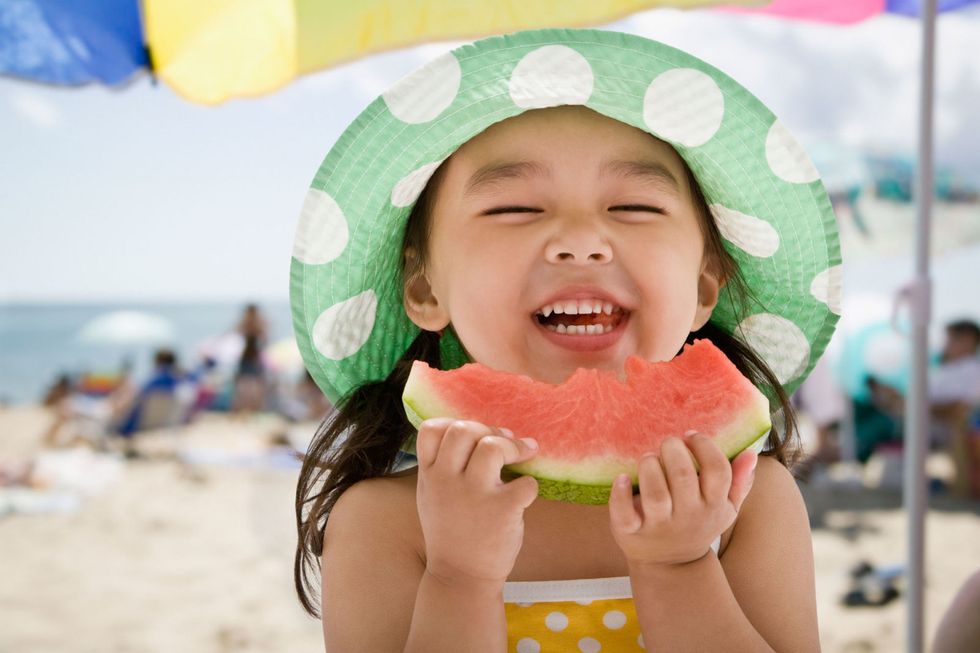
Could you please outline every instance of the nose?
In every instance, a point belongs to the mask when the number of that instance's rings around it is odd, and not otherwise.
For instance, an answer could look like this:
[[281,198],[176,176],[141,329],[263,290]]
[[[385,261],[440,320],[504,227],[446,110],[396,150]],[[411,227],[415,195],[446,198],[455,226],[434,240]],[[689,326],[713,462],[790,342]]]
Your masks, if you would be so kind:
[[546,247],[545,254],[547,261],[551,263],[595,264],[604,264],[612,261],[612,249],[608,241],[604,236],[601,228],[594,218],[579,217],[559,221],[556,230]]

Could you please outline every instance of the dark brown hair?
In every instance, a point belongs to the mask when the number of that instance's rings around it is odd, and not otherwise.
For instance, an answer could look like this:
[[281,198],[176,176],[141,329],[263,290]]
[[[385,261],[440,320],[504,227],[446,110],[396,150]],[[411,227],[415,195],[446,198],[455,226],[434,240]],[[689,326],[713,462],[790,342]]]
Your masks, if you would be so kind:
[[[413,361],[420,360],[441,369],[439,334],[422,330],[385,380],[360,385],[337,403],[337,412],[323,423],[312,441],[303,462],[296,493],[296,514],[298,540],[294,564],[294,582],[301,604],[310,615],[319,617],[317,591],[325,526],[332,508],[343,492],[359,481],[392,473],[401,461],[400,445],[416,432],[404,414],[401,395]],[[697,338],[707,338],[728,357],[742,374],[768,395],[782,417],[782,425],[774,424],[763,453],[789,466],[797,460],[799,449],[794,412],[789,399],[777,378],[762,358],[746,344],[710,322],[689,336],[688,344]],[[734,312],[741,320],[750,301],[759,303],[741,275],[736,262],[724,248],[722,238],[695,177],[685,163],[685,169],[705,244],[704,257],[726,283]],[[431,222],[432,201],[444,168],[440,168],[430,180],[408,218],[402,246],[403,280],[406,285],[424,273]],[[405,252],[416,252],[417,256],[406,256]]]

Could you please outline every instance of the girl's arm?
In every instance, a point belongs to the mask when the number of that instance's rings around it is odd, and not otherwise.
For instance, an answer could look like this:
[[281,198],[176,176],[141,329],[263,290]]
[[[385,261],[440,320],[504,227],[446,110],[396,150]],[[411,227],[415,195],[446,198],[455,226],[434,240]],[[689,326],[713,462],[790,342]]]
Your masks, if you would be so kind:
[[750,651],[808,652],[820,650],[817,625],[812,550],[807,513],[797,486],[787,469],[774,459],[763,457],[758,462],[755,480],[740,510],[729,542],[721,561],[711,552],[694,561],[675,565],[631,565],[631,578],[637,612],[647,646],[652,650],[687,651],[722,650],[731,652]]
[[501,588],[462,587],[443,583],[427,574],[415,539],[405,534],[419,532],[413,493],[409,501],[396,479],[374,479],[359,483],[345,492],[335,505],[327,524],[322,559],[322,621],[326,652],[398,653],[404,651],[483,651],[493,640],[487,633],[506,633]]
[[502,466],[529,459],[537,453],[533,441],[513,439],[512,435],[472,421],[428,420],[420,426],[416,444],[419,462],[416,486],[405,484],[415,477],[376,479],[358,484],[347,490],[335,505],[327,525],[322,556],[323,624],[328,652],[418,652],[465,651],[469,653],[504,653],[507,635],[502,592],[523,541],[523,512],[537,497],[537,483],[531,476],[504,483],[500,477]]
[[807,511],[802,496],[790,472],[774,458],[762,457],[759,462],[754,485],[743,506],[720,562],[741,610],[775,651],[820,651],[816,604],[812,542]]

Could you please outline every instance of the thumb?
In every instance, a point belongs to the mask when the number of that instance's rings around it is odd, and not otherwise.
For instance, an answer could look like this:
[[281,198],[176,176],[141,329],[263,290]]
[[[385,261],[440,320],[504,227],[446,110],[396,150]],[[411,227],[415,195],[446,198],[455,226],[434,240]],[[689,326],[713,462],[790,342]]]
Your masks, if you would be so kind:
[[524,509],[530,506],[538,496],[538,481],[532,476],[525,475],[508,482],[504,486],[504,493],[517,505]]
[[750,449],[739,454],[732,462],[732,482],[729,494],[729,499],[737,512],[751,489],[754,479],[754,475],[758,460],[758,454]]

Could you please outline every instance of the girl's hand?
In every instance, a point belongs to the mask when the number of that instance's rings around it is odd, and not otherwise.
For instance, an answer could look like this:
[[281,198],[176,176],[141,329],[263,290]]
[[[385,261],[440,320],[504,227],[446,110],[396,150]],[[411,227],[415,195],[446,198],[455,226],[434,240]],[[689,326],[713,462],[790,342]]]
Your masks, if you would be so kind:
[[[715,442],[702,434],[694,434],[684,443],[680,438],[669,438],[663,443],[660,455],[648,454],[641,459],[638,468],[640,494],[633,496],[630,478],[623,473],[614,483],[609,500],[610,520],[613,535],[631,566],[680,564],[699,559],[709,551],[711,543],[734,522],[743,501],[751,488],[757,457],[756,452],[744,451],[730,463]],[[696,458],[700,473],[695,468],[691,454]]]
[[506,429],[492,428],[476,422],[440,418],[427,420],[420,426],[417,439],[418,469],[417,506],[425,542],[427,572],[447,583],[503,583],[511,572],[522,544],[524,529],[523,512],[537,497],[537,480],[526,475],[505,484],[501,479],[501,469],[505,465],[528,460],[536,454],[537,444],[531,439],[516,439]]

